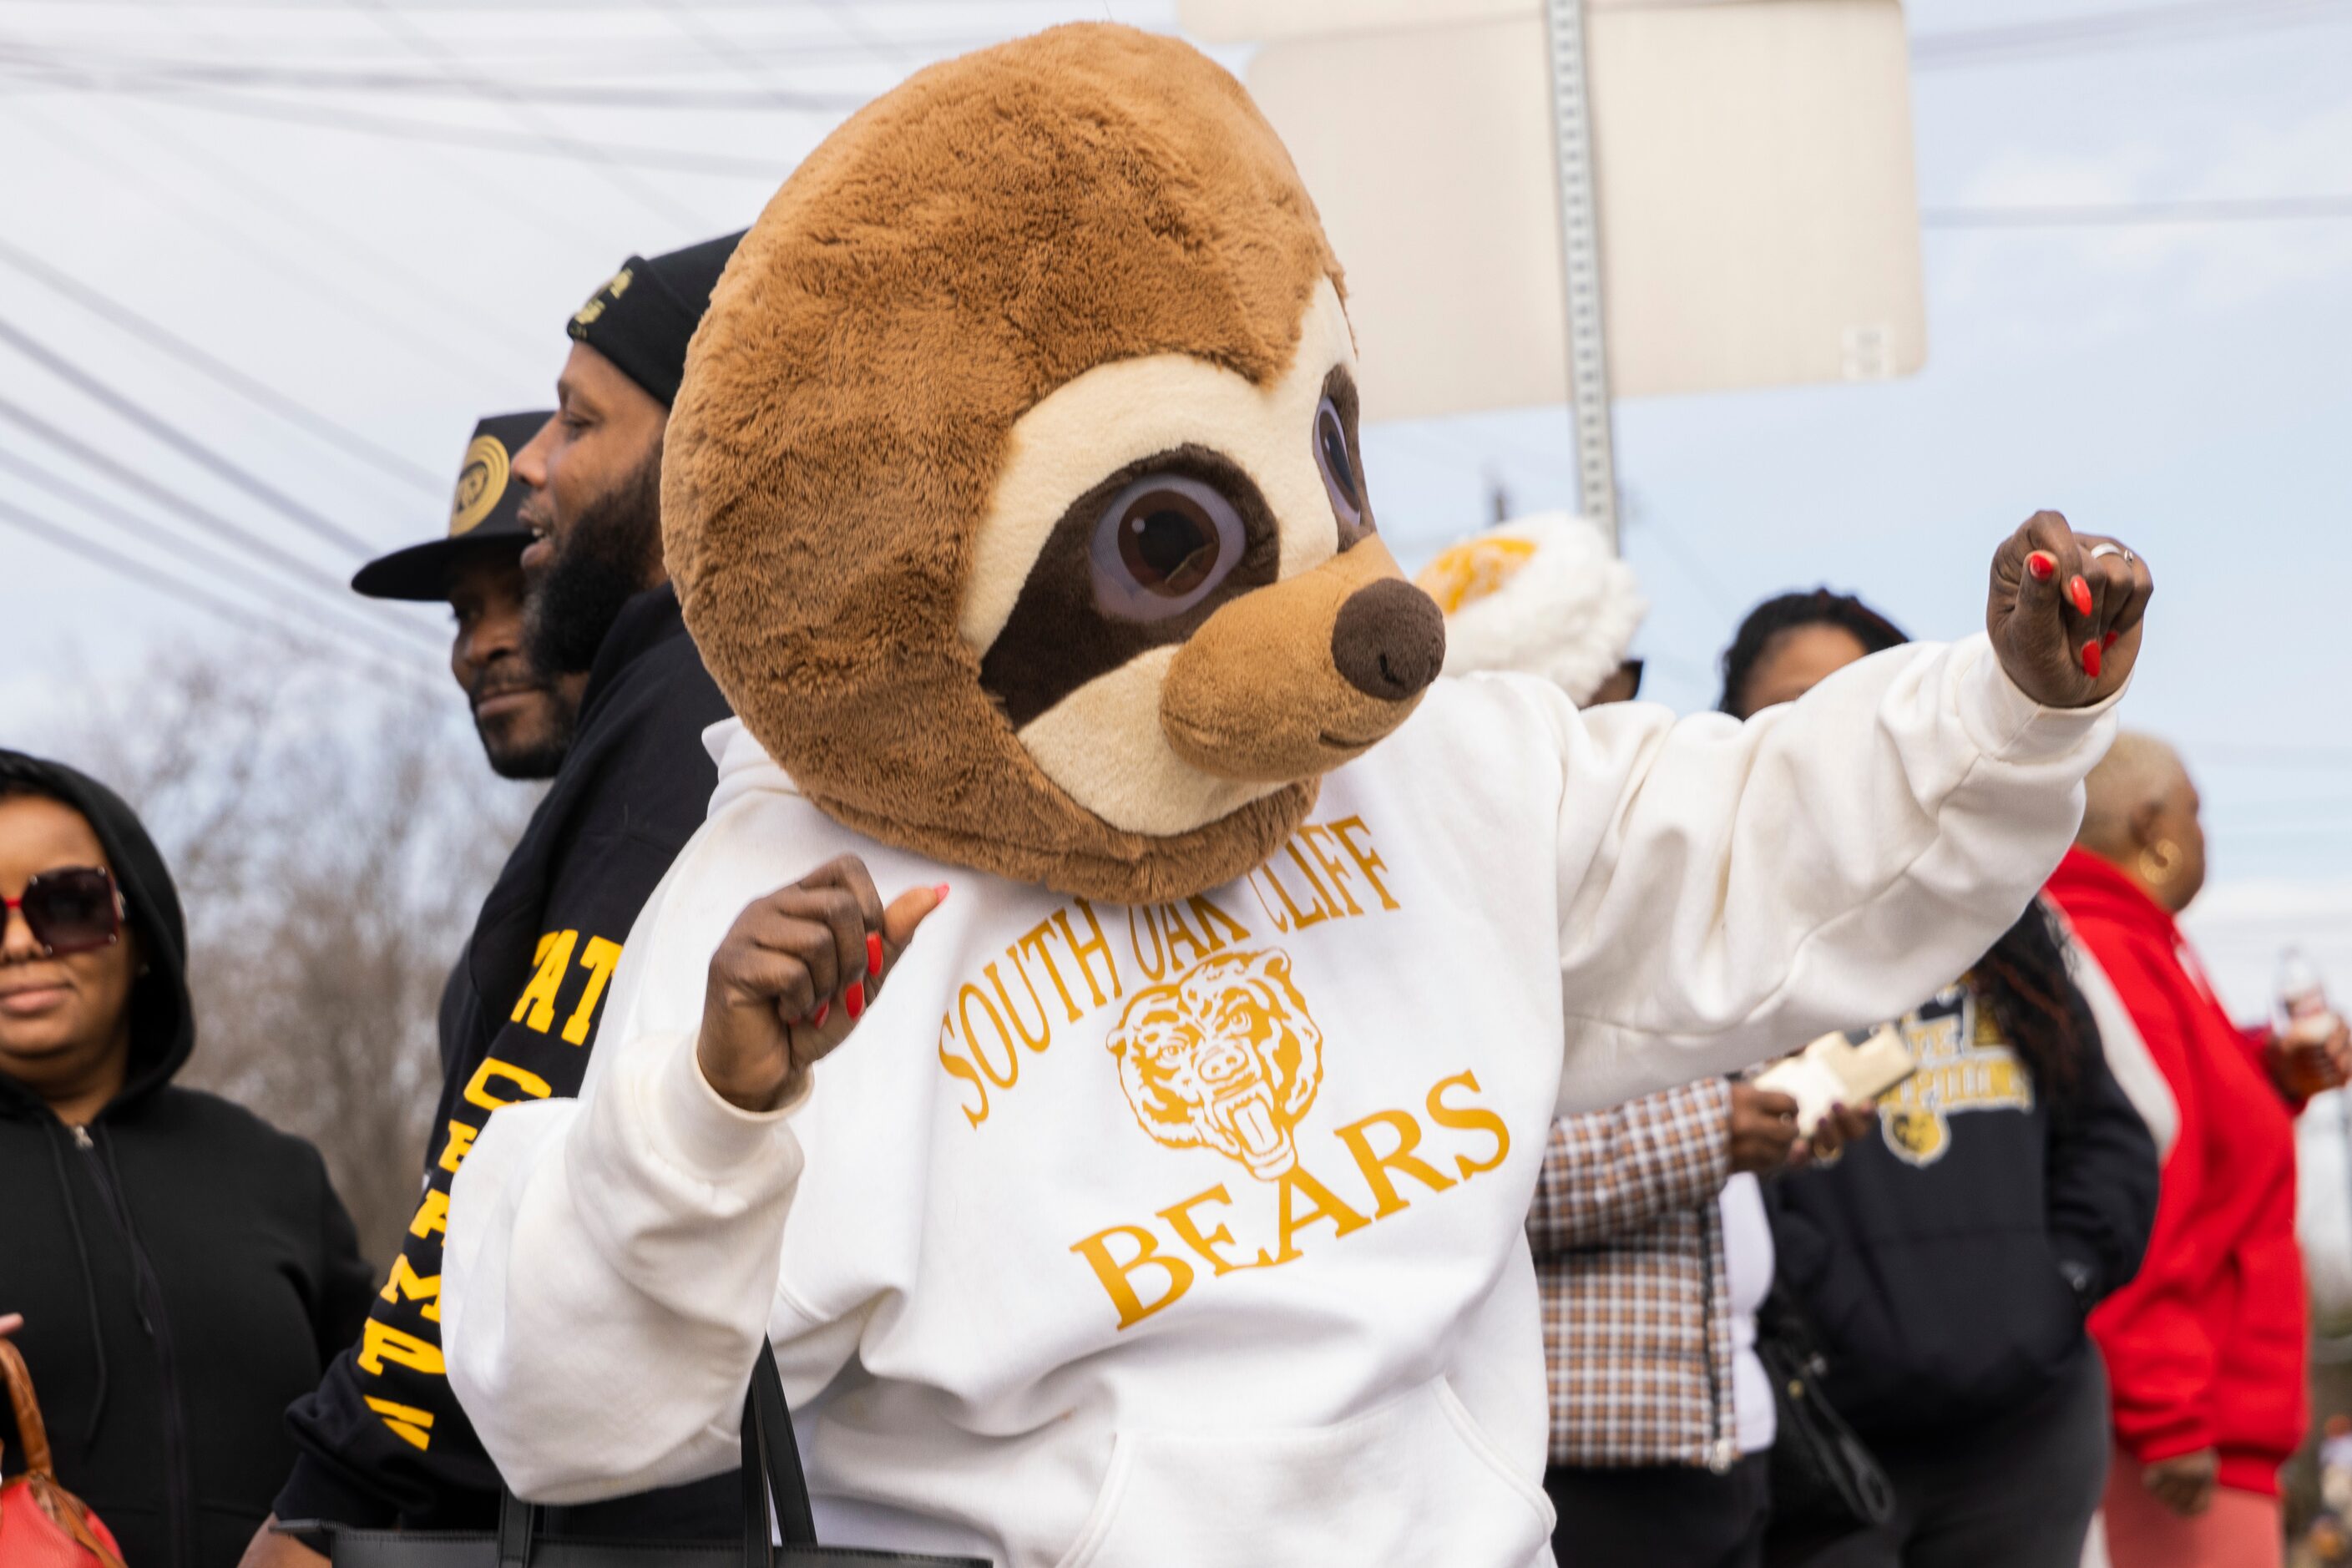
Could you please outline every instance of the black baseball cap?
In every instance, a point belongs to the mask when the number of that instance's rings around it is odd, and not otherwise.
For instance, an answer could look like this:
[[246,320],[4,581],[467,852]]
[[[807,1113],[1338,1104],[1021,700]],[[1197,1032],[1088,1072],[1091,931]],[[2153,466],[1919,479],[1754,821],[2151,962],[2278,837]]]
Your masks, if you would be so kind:
[[511,476],[512,458],[553,416],[543,410],[489,416],[479,421],[466,452],[453,496],[446,536],[391,552],[366,564],[354,575],[351,585],[359,595],[380,599],[434,601],[446,597],[451,566],[463,552],[488,548],[503,548],[519,554],[531,536],[518,514],[530,488]]
[[574,313],[568,326],[569,336],[599,351],[625,374],[665,405],[673,404],[681,382],[688,344],[728,261],[745,230],[649,258],[634,256]]

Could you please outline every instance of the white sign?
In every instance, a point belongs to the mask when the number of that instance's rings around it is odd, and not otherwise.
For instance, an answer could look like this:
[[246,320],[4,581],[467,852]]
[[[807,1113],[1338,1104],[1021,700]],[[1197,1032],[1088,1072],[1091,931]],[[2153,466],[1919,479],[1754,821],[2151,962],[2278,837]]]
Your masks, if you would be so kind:
[[[1766,0],[1698,5],[1595,0],[1587,23],[1612,390],[1624,396],[1906,375],[1925,363],[1926,334],[1904,26],[1898,0]],[[1344,266],[1363,369],[1366,417],[1397,418],[1566,401],[1567,380],[1557,188],[1543,19],[1534,0],[1297,0],[1280,5],[1185,0],[1183,24],[1206,37],[1276,36],[1251,62],[1249,87],[1292,153]]]

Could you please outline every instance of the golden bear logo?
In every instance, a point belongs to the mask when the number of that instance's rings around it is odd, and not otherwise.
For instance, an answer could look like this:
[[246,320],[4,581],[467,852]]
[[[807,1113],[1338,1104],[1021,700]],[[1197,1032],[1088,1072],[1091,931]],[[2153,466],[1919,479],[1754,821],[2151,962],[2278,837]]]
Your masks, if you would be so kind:
[[1937,1161],[1948,1149],[1951,1131],[1947,1118],[1938,1110],[1889,1104],[1881,1108],[1883,1136],[1891,1152],[1913,1165],[1924,1167]]
[[1172,981],[1140,991],[1130,1000],[1107,1046],[1118,1059],[1121,1083],[1134,1114],[1146,1133],[1169,1147],[1210,1147],[1242,1163],[1258,1180],[1276,1181],[1297,1163],[1294,1128],[1314,1100],[1320,1080],[1322,1038],[1290,976],[1290,960],[1279,950],[1222,953],[1200,962]]
[[454,495],[448,532],[452,537],[464,534],[478,525],[494,510],[507,487],[509,472],[509,456],[504,445],[493,436],[478,436],[467,448]]

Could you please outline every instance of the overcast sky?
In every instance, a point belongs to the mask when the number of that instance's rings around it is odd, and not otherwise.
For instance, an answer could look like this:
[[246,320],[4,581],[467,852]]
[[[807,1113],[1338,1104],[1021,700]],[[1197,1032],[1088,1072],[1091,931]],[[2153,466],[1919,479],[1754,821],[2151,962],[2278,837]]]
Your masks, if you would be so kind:
[[[339,616],[327,588],[290,586],[244,543],[227,581],[124,529],[121,513],[178,538],[196,531],[167,498],[193,502],[333,582],[357,563],[338,532],[382,548],[438,533],[449,479],[477,415],[545,405],[564,349],[562,321],[620,260],[746,225],[783,173],[853,105],[929,58],[1074,16],[1173,26],[1173,5],[882,0],[810,5],[719,0],[0,0],[0,398],[163,489],[144,495],[0,416],[0,736],[34,740],[154,655]],[[1979,624],[1990,548],[2038,505],[2129,540],[2155,562],[2162,590],[2128,721],[2179,740],[2204,787],[2219,877],[2352,886],[2352,644],[2340,626],[2352,486],[2352,217],[2287,222],[1928,233],[1929,364],[1907,382],[1631,402],[1618,408],[1619,475],[1631,499],[1627,549],[1655,606],[1641,638],[1655,697],[1686,709],[1712,704],[1714,658],[1746,606],[1771,591],[1824,582],[1863,591],[1919,637],[1957,635]],[[2225,8],[2179,2],[2085,43],[1914,71],[1918,188],[1927,207],[2352,195],[2352,4],[2238,0],[2223,27],[2175,26]],[[1381,522],[1409,566],[1484,518],[1496,480],[1520,510],[1568,502],[1564,412],[1540,410],[1372,429],[1366,445]],[[277,391],[364,459],[228,391],[40,280],[45,267]],[[2126,1],[1921,0],[1908,7],[1915,37],[2115,14]],[[46,351],[314,514],[312,529],[166,446],[26,354]],[[444,616],[347,604],[340,626],[436,682]],[[10,506],[163,573],[172,594],[27,537]],[[26,465],[100,497],[106,519],[25,477]]]

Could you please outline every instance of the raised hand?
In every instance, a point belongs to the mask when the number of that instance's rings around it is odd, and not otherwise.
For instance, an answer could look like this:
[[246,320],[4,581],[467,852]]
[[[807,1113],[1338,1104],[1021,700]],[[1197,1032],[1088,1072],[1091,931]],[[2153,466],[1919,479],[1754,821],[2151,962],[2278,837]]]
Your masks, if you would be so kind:
[[2092,705],[2123,687],[2136,660],[2152,580],[2147,563],[2116,540],[2074,532],[2059,512],[2039,511],[2000,546],[1992,561],[1986,626],[2003,669],[2023,692],[2047,707],[2068,708]]
[[698,1057],[704,1077],[723,1098],[745,1110],[762,1110],[784,1104],[800,1091],[809,1068],[845,1040],[918,927],[946,896],[946,886],[908,890],[885,908],[861,859],[846,856],[744,908],[710,962]]

